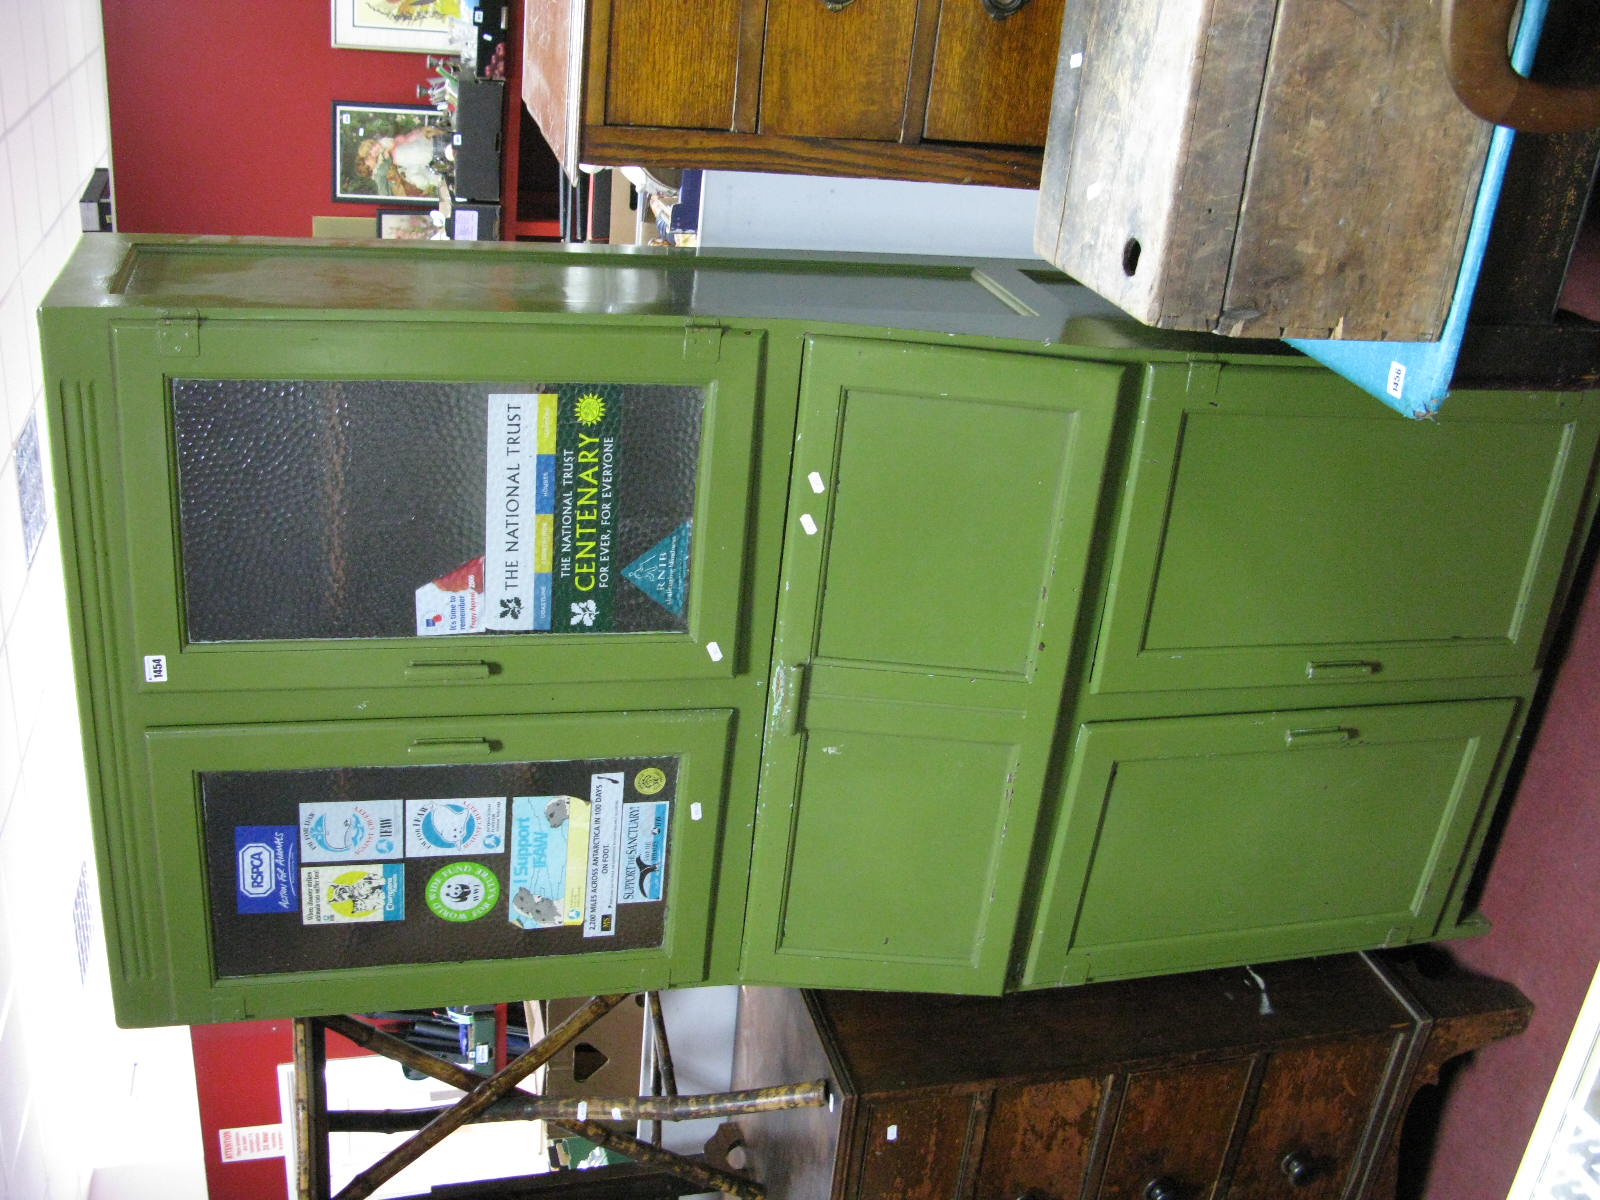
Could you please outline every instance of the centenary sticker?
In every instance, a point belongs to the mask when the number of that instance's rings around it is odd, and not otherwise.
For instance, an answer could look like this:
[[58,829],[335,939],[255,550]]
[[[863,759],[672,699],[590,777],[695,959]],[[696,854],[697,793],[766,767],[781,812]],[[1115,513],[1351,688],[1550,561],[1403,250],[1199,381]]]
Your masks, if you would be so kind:
[[634,784],[637,791],[643,795],[654,795],[658,793],[665,787],[667,780],[665,772],[657,767],[650,767],[642,770],[635,776]]
[[431,911],[442,919],[454,922],[467,922],[479,919],[496,906],[501,894],[500,882],[491,870],[476,862],[456,862],[441,868],[431,876],[425,890],[425,900]]

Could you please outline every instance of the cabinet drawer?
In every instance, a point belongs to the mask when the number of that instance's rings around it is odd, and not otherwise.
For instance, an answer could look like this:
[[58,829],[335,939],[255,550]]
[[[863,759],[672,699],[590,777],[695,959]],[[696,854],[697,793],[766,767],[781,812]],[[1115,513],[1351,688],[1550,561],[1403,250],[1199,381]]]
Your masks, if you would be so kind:
[[1523,673],[1535,668],[1572,531],[1579,517],[1596,431],[1578,402],[1524,395],[1458,396],[1438,422],[1401,421],[1326,372],[1225,366],[1220,372],[1151,371],[1132,455],[1092,685],[1099,692],[1376,682]]
[[884,0],[835,8],[819,0],[769,0],[761,84],[760,133],[814,137],[893,141],[900,138],[905,111],[918,0]]
[[727,131],[733,126],[742,0],[609,0],[609,52],[605,85],[605,116],[608,124]]
[[972,1105],[971,1095],[946,1095],[924,1098],[886,1099],[868,1103],[860,1123],[861,1140],[853,1184],[844,1194],[863,1200],[943,1200],[956,1195],[970,1132]]
[[947,0],[940,6],[937,37],[923,133],[926,140],[1042,147],[1046,135],[1065,0],[1028,0],[1021,9],[1000,20],[991,14],[984,0]]
[[1499,700],[1098,724],[1081,727],[1030,955],[1028,982],[1039,985],[1291,956],[1431,937],[1485,801],[1516,705]]
[[991,1102],[974,1200],[1013,1200],[1022,1195],[1034,1200],[1077,1200],[1081,1196],[1099,1114],[1103,1085],[1099,1078],[1082,1078],[1044,1083],[1000,1087]]
[[1210,1197],[1232,1138],[1251,1069],[1250,1057],[1205,1064],[1140,1072],[1129,1077],[1096,1200],[1146,1200],[1157,1183],[1165,1184],[1168,1195],[1183,1197]]
[[1268,1060],[1250,1122],[1229,1180],[1228,1200],[1332,1200],[1345,1195],[1352,1169],[1356,1166],[1373,1114],[1373,1107],[1396,1048],[1396,1037],[1388,1035],[1275,1051]]

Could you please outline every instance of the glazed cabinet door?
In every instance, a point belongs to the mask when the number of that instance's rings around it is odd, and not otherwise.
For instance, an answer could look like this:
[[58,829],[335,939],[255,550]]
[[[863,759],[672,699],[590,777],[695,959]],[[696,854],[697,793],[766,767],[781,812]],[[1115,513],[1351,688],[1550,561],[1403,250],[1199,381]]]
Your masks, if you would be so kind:
[[446,994],[473,1004],[506,995],[547,997],[664,987],[704,980],[732,714],[720,710],[227,725],[150,730],[142,739],[148,783],[108,817],[107,866],[128,902],[108,914],[118,1018],[129,1025],[429,1006]]
[[718,355],[686,356],[683,329],[616,326],[521,327],[353,321],[259,323],[210,321],[194,324],[194,352],[174,355],[159,322],[127,322],[114,329],[122,409],[104,466],[108,507],[126,524],[132,653],[122,667],[144,693],[371,687],[402,689],[672,678],[729,678],[739,657],[738,634],[759,387],[760,335],[720,335]]
[[820,339],[808,347],[789,511],[744,969],[746,978],[820,986],[998,992],[1002,986],[1053,744],[1067,657],[1076,621],[1121,369],[989,352]]
[[1328,372],[1199,364],[1151,368],[1130,461],[1092,684],[1101,693],[1289,685],[1314,688],[1340,684],[1521,674],[1537,666],[1574,526],[1580,517],[1598,430],[1591,396],[1457,395],[1436,422],[1402,420]]
[[1027,968],[1027,983],[1038,987],[1427,939],[1432,936],[1489,796],[1517,704],[1510,699],[1088,724],[1079,729]]

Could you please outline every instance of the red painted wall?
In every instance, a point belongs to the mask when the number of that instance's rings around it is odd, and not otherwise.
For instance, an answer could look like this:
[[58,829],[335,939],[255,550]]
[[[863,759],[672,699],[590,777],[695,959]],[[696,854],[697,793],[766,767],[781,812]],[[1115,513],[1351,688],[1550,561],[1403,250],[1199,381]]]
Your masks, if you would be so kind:
[[[221,1158],[219,1130],[278,1123],[281,1112],[277,1086],[277,1065],[293,1061],[291,1020],[242,1022],[190,1027],[210,1200],[285,1200],[288,1195],[284,1159],[280,1157],[224,1163]],[[349,1057],[368,1053],[339,1035],[329,1033],[325,1040],[328,1058]]]
[[424,54],[332,49],[329,0],[103,0],[117,226],[123,231],[309,237],[313,215],[366,215],[377,206],[332,201],[332,104],[335,100],[416,104],[416,87],[429,76]]
[[1596,889],[1595,863],[1600,862],[1600,571],[1588,584],[1570,649],[1558,673],[1553,693],[1487,880],[1481,906],[1495,926],[1485,937],[1451,945],[1457,958],[1477,971],[1515,983],[1537,1006],[1530,1028],[1521,1036],[1480,1050],[1453,1085],[1445,1108],[1426,1193],[1427,1200],[1505,1200],[1600,956],[1600,895]]

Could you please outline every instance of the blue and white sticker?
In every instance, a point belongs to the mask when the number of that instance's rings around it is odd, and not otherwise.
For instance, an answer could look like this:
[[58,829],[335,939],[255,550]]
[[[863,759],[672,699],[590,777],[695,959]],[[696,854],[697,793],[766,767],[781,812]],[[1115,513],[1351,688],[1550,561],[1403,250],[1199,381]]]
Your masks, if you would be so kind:
[[664,897],[667,833],[671,806],[665,801],[641,803],[634,802],[623,805],[621,878],[618,903],[658,902]]
[[356,802],[337,801],[303,803],[299,805],[300,860],[305,863],[358,861],[370,859],[398,859],[403,855],[402,800],[379,800]]
[[297,831],[294,825],[277,826],[235,826],[237,912],[241,914],[276,913],[292,913],[300,910]]
[[405,801],[405,857],[420,857],[492,854],[503,852],[505,845],[505,816],[506,802],[504,797],[478,797],[474,798],[416,799]]
[[404,920],[404,865],[396,863],[345,863],[301,868],[302,923],[310,925]]

